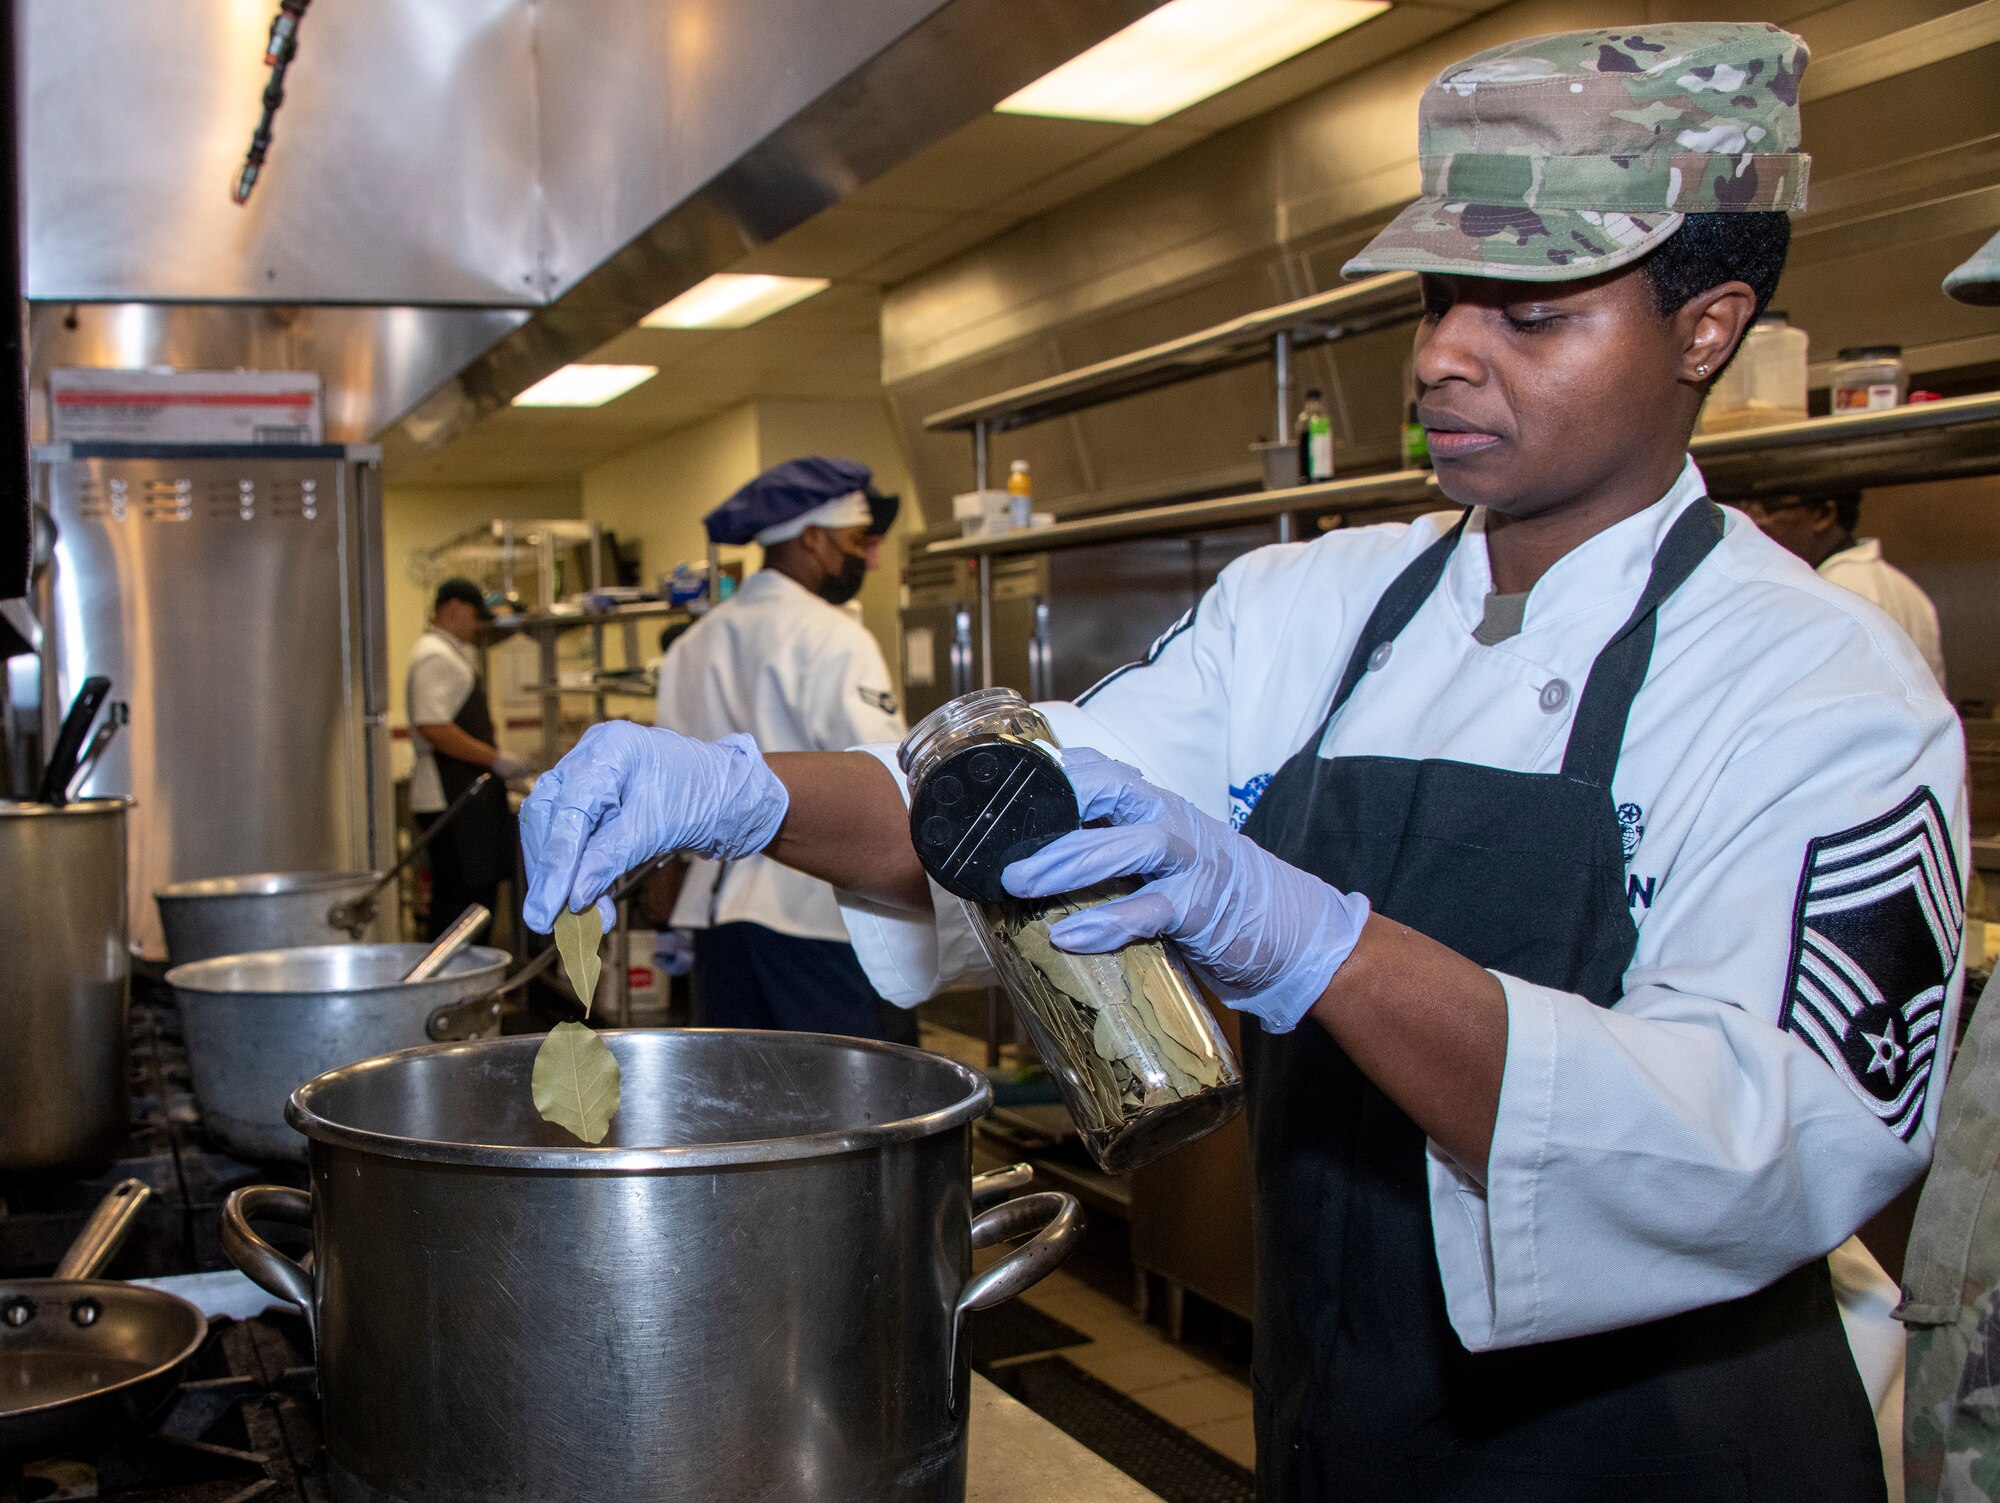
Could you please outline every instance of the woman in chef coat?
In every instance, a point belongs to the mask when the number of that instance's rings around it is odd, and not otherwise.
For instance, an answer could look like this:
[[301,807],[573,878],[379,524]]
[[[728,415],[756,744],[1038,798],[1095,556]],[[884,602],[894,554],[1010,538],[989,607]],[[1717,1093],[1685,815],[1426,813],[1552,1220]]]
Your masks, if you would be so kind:
[[[1065,919],[1056,942],[1082,952],[1167,934],[1225,1003],[1245,1012],[1258,1229],[1257,1389],[1260,1492],[1269,1499],[1879,1500],[1885,1484],[1868,1402],[1830,1291],[1826,1256],[1923,1168],[1959,986],[1965,800],[1960,730],[1921,660],[1888,621],[1710,502],[1685,449],[1703,395],[1774,288],[1805,177],[1796,104],[1806,49],[1775,26],[1667,25],[1516,41],[1446,71],[1421,98],[1422,195],[1347,268],[1425,273],[1414,369],[1440,486],[1466,511],[1261,550],[1238,561],[1143,661],[1050,713],[1088,827],[1007,871],[1024,896],[1139,874],[1138,893]],[[914,861],[891,753],[793,758],[602,727],[540,785],[523,815],[535,928],[656,850],[762,851],[836,883],[857,952],[884,993],[906,1004],[977,966],[971,933]]]

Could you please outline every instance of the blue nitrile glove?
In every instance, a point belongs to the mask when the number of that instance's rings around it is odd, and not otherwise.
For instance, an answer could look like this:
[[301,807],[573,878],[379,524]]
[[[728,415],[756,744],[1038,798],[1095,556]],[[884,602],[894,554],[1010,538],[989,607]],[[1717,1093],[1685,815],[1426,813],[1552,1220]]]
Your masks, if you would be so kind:
[[654,954],[655,966],[665,975],[673,978],[691,974],[694,956],[693,934],[691,930],[667,928],[657,931]]
[[1003,871],[1003,883],[1017,897],[1038,897],[1077,891],[1115,878],[1135,875],[1151,879],[1137,892],[1070,916],[1049,928],[1053,943],[1072,953],[1104,953],[1154,935],[1171,938],[1224,1003],[1256,1016],[1271,1033],[1295,1029],[1357,943],[1370,908],[1364,896],[1342,892],[1280,859],[1178,796],[1148,784],[1134,768],[1087,749],[1067,749],[1061,755],[1085,821],[1109,819],[1110,826],[1074,831]]
[[522,915],[531,930],[548,932],[560,910],[597,902],[608,928],[616,917],[602,895],[620,876],[656,855],[678,851],[709,858],[732,859],[757,853],[773,839],[788,809],[788,795],[748,735],[732,735],[715,742],[698,741],[667,730],[614,721],[592,726],[554,769],[540,776],[520,815],[529,887]]

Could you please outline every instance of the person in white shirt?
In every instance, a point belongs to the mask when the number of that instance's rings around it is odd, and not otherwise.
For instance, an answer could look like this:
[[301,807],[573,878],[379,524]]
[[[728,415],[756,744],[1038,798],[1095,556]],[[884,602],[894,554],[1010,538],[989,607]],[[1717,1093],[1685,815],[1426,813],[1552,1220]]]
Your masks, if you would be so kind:
[[1814,569],[1821,577],[1873,603],[1908,634],[1942,689],[1946,682],[1937,612],[1931,600],[1911,578],[1884,559],[1879,539],[1856,537],[1862,499],[1857,491],[1757,499],[1734,503],[1770,537]]
[[431,623],[413,649],[406,679],[406,711],[415,758],[410,783],[411,808],[420,826],[426,828],[485,771],[496,774],[428,847],[431,882],[428,933],[434,940],[474,901],[497,911],[498,887],[513,874],[516,832],[504,784],[529,773],[527,764],[499,750],[489,703],[477,672],[474,645],[480,625],[493,619],[480,588],[471,580],[453,577],[437,587]]
[[[1776,286],[1805,179],[1797,104],[1805,45],[1774,25],[1665,23],[1516,40],[1446,70],[1420,99],[1422,194],[1346,270],[1420,272],[1424,311],[1413,342],[1420,419],[1451,515],[1345,530],[1248,554],[1139,662],[1049,715],[1086,826],[1006,869],[1008,890],[1026,899],[1135,876],[1143,885],[1055,924],[1052,942],[1084,954],[1164,935],[1244,1024],[1257,1234],[1258,1490],[1272,1503],[1710,1503],[1880,1503],[1886,1462],[1826,1259],[1926,1165],[1960,990],[1967,804],[1961,728],[1907,637],[1875,607],[1812,576],[1743,518],[1713,505],[1685,448],[1705,393]],[[982,969],[962,907],[929,881],[911,843],[893,748],[792,756],[629,728],[586,739],[523,806],[529,925],[539,930],[662,848],[769,857],[835,883],[858,955],[886,996],[906,1004]]]
[[[750,481],[704,520],[717,543],[762,545],[764,566],[679,638],[658,663],[657,724],[704,740],[744,734],[763,747],[794,752],[827,751],[901,737],[905,730],[882,651],[849,607],[896,515],[897,499],[875,492],[869,467],[844,458],[802,458],[776,466]],[[672,928],[694,930],[692,998],[696,1026],[802,1029],[915,1042],[914,1018],[882,1001],[854,956],[830,886],[753,854],[733,862],[693,861],[672,910]]]

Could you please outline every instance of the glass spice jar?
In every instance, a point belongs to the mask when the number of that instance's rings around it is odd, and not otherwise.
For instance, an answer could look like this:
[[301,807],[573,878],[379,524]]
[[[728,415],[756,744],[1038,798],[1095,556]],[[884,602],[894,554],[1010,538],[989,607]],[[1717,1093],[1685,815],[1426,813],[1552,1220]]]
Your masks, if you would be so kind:
[[1887,409],[1903,404],[1909,380],[1899,344],[1842,348],[1830,372],[1830,403],[1834,414]]
[[1167,942],[1146,939],[1105,955],[1074,955],[1055,947],[1048,928],[1072,913],[1138,890],[1139,879],[1123,879],[1081,892],[1029,900],[1011,898],[998,885],[998,872],[1078,823],[1074,799],[1056,753],[1059,745],[1045,717],[1012,689],[990,689],[956,698],[921,721],[901,746],[898,759],[910,783],[912,838],[928,872],[963,902],[978,942],[1014,1004],[1021,1026],[1054,1080],[1085,1146],[1107,1173],[1132,1169],[1216,1128],[1236,1114],[1244,1099],[1241,1073],[1225,1039],[1177,951]]

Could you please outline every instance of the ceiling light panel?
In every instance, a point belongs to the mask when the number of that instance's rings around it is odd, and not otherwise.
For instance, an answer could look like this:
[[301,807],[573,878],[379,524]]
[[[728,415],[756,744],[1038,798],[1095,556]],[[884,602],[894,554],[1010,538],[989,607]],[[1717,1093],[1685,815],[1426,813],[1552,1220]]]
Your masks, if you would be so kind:
[[1357,25],[1388,8],[1387,0],[1172,0],[1000,103],[1000,112],[1146,125],[1181,111]]
[[829,287],[828,279],[771,275],[721,273],[712,275],[641,320],[643,327],[679,329],[730,329],[748,327]]
[[658,366],[577,363],[559,369],[514,397],[511,405],[523,407],[598,407],[633,389],[658,374]]

